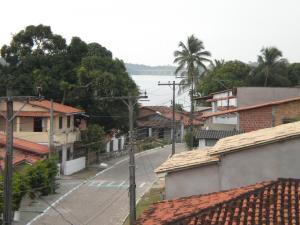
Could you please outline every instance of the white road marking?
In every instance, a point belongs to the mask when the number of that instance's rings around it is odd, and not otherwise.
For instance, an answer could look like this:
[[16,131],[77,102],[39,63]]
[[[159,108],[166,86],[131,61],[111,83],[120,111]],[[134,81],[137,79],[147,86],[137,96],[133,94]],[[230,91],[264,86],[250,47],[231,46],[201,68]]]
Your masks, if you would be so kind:
[[98,187],[102,187],[100,186],[106,182],[105,180],[104,180],[102,181],[98,181],[96,186]]
[[139,187],[141,188],[147,183],[144,182],[142,183],[141,183]]
[[124,185],[126,181],[122,181],[119,185],[119,186],[123,186]]
[[[120,160],[110,167],[107,168],[99,172],[95,175],[89,178],[76,186],[60,197],[55,201],[48,207],[45,209],[44,209],[42,213],[38,215],[26,224],[26,225],[30,225],[48,212],[51,208],[55,206],[72,193],[88,182],[89,182],[95,178],[99,175],[103,173],[126,161],[128,161],[128,158],[123,158],[125,159]],[[162,149],[159,147],[153,149],[141,152],[136,154],[136,159],[139,158],[145,154],[149,154],[157,151]],[[127,216],[127,215],[126,215],[123,220],[124,222]],[[172,145],[167,145],[164,147],[169,147]],[[140,199],[140,196],[137,200],[137,203]],[[146,193],[147,189],[145,192]]]

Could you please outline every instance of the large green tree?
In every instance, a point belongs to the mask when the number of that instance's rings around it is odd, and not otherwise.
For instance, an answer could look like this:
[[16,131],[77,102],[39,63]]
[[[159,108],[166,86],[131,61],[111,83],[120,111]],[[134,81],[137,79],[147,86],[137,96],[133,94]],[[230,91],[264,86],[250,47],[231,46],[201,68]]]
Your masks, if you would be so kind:
[[127,110],[123,104],[117,101],[111,102],[101,102],[97,100],[97,97],[126,95],[130,92],[132,94],[138,94],[138,88],[126,71],[123,61],[118,59],[113,58],[112,53],[104,47],[97,43],[86,43],[78,37],[73,37],[69,45],[62,36],[52,33],[50,26],[39,25],[37,26],[29,26],[14,35],[10,45],[4,45],[1,49],[1,55],[8,64],[0,66],[0,89],[1,95],[5,95],[5,89],[9,87],[18,91],[18,94],[29,95],[35,94],[37,87],[41,87],[45,98],[72,105],[84,109],[90,116],[90,122],[99,124],[103,126],[108,130],[112,128],[116,128],[127,129]]
[[249,76],[248,75],[250,71],[250,66],[240,61],[227,61],[220,65],[214,67],[207,72],[207,73],[199,83],[197,87],[197,92],[202,95],[206,95],[212,92],[220,91],[229,88],[240,86],[248,86],[249,82],[248,80]]
[[300,85],[300,63],[293,63],[288,65],[288,77],[291,83],[291,84],[296,85]]

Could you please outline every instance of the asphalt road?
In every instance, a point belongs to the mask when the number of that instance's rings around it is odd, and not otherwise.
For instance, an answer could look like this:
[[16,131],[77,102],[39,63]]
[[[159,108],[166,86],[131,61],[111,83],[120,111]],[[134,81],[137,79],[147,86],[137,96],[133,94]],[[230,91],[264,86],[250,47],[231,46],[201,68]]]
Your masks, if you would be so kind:
[[[91,179],[82,184],[70,193],[58,200],[54,206],[49,208],[46,212],[40,215],[30,224],[35,225],[115,225],[122,224],[128,213],[129,207],[128,188],[129,184],[128,175],[128,159],[123,159],[107,169],[101,172]],[[171,151],[171,146],[145,152],[136,156],[136,173],[137,199],[141,197],[152,185],[157,178],[153,170],[166,160]],[[182,151],[185,147],[181,144],[177,144],[177,152]]]

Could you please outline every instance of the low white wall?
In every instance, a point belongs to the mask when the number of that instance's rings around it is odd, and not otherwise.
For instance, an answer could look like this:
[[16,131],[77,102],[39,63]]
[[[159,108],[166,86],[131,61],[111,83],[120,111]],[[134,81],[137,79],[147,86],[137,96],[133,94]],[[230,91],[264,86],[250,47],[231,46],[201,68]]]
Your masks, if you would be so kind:
[[203,194],[230,189],[253,184],[259,182],[270,180],[275,180],[279,178],[295,178],[300,179],[300,165],[299,161],[300,157],[300,153],[299,149],[300,143],[300,138],[290,139],[255,147],[248,149],[221,156],[221,162],[212,165],[202,166],[166,174],[166,195],[167,199]]
[[64,175],[70,175],[83,169],[86,167],[86,158],[84,157],[80,157],[82,158],[78,158],[73,160],[66,161],[64,171]]
[[205,139],[199,139],[199,148],[207,147],[206,146],[206,144]]
[[206,193],[219,191],[218,167],[216,163],[211,165],[208,165],[203,167],[193,168],[175,172],[173,173],[168,173],[165,180],[166,184],[165,183],[166,189],[166,199],[170,199],[189,196],[193,195],[197,195],[202,193]]

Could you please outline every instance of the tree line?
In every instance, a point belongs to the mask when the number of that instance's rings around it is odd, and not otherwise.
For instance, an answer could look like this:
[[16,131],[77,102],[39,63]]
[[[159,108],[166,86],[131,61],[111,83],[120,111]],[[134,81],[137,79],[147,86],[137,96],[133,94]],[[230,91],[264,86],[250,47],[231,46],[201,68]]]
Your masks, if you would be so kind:
[[96,97],[111,96],[117,96],[128,95],[129,91],[132,95],[138,94],[138,87],[128,74],[122,60],[113,57],[112,52],[97,43],[86,43],[78,37],[73,37],[68,45],[67,40],[60,35],[53,33],[50,26],[40,25],[36,26],[30,25],[13,36],[9,45],[3,45],[1,49],[1,57],[6,61],[0,65],[0,95],[6,95],[6,88],[12,89],[19,95],[35,95],[38,87],[42,90],[42,95],[49,99],[83,109],[89,116],[89,122],[103,126],[107,132],[113,128],[118,128],[123,130],[127,130],[127,109],[122,103],[117,100],[110,102],[99,102]]
[[184,83],[183,90],[189,88],[194,84],[195,89],[194,95],[206,95],[210,93],[227,89],[239,86],[253,86],[276,87],[283,87],[296,86],[300,84],[300,63],[289,63],[287,59],[284,58],[281,51],[275,47],[268,47],[262,48],[256,62],[251,63],[247,63],[237,60],[226,61],[224,60],[213,60],[209,51],[205,50],[203,42],[193,35],[188,38],[186,43],[180,42],[179,45],[179,50],[174,52],[174,61],[178,66],[176,72],[176,74],[183,77],[182,83]]

